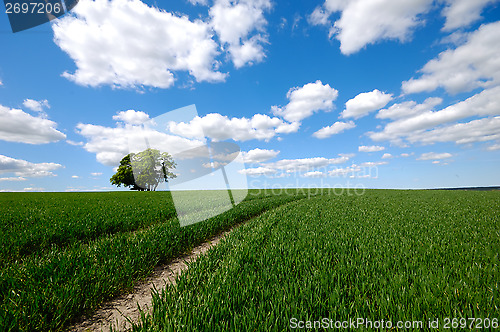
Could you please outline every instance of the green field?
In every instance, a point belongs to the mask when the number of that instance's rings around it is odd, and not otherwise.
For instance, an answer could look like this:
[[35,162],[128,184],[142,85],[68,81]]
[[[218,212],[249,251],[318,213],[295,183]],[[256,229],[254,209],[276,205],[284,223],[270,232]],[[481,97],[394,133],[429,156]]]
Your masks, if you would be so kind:
[[269,191],[254,191],[236,208],[206,221],[187,227],[179,227],[169,193],[17,194],[0,194],[2,238],[0,281],[0,330],[61,330],[85,312],[95,310],[103,301],[131,288],[133,281],[144,277],[159,263],[166,262],[216,234],[236,224],[250,220],[234,230],[216,247],[190,266],[189,270],[178,278],[177,285],[155,295],[153,312],[144,316],[134,329],[140,331],[290,330],[291,320],[310,321],[327,318],[337,321],[360,318],[390,321],[425,321],[449,318],[500,318],[500,192],[367,190],[362,196],[347,194],[339,195],[327,194],[312,196],[300,191],[275,194]]
[[245,201],[235,208],[209,220],[189,227],[181,227],[175,216],[175,211],[169,192],[69,193],[17,193],[0,195],[0,214],[2,218],[2,265],[0,269],[0,330],[48,331],[62,329],[84,313],[92,312],[105,300],[132,288],[133,282],[149,274],[155,266],[168,261],[215,235],[237,224],[282,204],[306,197],[302,194],[290,195],[273,195],[263,192],[250,192]]

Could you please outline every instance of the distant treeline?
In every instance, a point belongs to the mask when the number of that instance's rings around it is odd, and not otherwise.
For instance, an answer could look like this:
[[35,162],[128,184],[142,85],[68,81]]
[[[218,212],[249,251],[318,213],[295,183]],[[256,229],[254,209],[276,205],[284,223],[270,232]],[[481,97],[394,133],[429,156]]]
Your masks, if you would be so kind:
[[469,187],[451,188],[436,188],[432,190],[468,190],[481,191],[485,191],[500,190],[500,186],[492,186],[490,187]]

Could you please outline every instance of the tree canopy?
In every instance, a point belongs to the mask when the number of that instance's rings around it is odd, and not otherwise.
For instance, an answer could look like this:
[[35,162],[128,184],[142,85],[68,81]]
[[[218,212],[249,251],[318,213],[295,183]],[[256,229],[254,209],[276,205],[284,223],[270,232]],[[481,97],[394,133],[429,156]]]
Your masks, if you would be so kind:
[[131,190],[150,191],[155,191],[161,182],[168,182],[168,179],[177,177],[172,171],[177,166],[170,154],[154,149],[149,148],[139,153],[131,153],[127,155],[121,160],[117,171],[110,179],[111,184],[118,186],[130,187]]

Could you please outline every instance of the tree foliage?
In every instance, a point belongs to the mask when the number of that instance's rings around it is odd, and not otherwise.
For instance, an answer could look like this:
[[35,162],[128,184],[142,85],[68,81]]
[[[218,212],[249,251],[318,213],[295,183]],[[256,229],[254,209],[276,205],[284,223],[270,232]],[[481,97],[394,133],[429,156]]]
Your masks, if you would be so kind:
[[117,171],[110,179],[112,185],[128,187],[132,190],[149,191],[155,191],[160,183],[164,182],[168,182],[168,180],[177,177],[172,171],[177,166],[171,155],[165,152],[160,152],[159,150],[150,148],[139,153],[131,153],[125,156],[121,161]]

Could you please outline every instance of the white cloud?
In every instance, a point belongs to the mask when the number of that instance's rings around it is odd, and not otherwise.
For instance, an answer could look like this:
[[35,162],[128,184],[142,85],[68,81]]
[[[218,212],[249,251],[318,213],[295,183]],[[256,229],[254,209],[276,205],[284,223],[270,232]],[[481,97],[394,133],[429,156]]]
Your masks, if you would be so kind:
[[329,137],[333,135],[339,134],[346,130],[353,129],[351,128],[357,127],[356,126],[353,121],[346,122],[342,122],[338,121],[339,122],[336,122],[331,126],[324,127],[314,133],[313,132],[313,136],[319,139],[324,139]]
[[22,105],[29,109],[36,112],[42,113],[44,108],[50,108],[50,105],[46,99],[44,100],[37,101],[32,99],[25,99]]
[[77,68],[74,73],[65,72],[63,76],[81,85],[90,86],[110,85],[121,88],[138,88],[146,86],[162,88],[171,87],[175,82],[174,71],[187,71],[199,82],[206,81],[213,82],[224,81],[227,75],[218,71],[219,64],[215,59],[219,53],[217,44],[212,38],[212,30],[209,24],[200,20],[191,21],[187,16],[178,16],[154,7],[150,7],[139,0],[82,0],[72,11],[73,15],[67,15],[52,24],[55,43],[73,59]]
[[341,176],[346,177],[350,174],[351,179],[352,178],[356,177],[355,174],[361,172],[362,172],[362,168],[360,166],[353,164],[353,165],[343,168],[338,168],[338,167],[328,172],[329,177],[337,177]]
[[234,65],[236,68],[240,68],[248,64],[249,66],[255,62],[260,62],[264,60],[265,55],[261,44],[264,39],[259,37],[253,37],[250,39],[245,41],[240,45],[236,47],[229,47],[229,51],[231,54]]
[[495,145],[491,145],[487,147],[488,152],[489,151],[493,151],[500,150],[500,144],[493,144]]
[[0,105],[0,140],[3,140],[11,142],[17,142],[31,144],[42,144],[56,142],[66,138],[66,135],[56,130],[57,124],[54,122],[42,117],[35,117],[19,109],[11,109],[4,106]]
[[38,188],[28,187],[21,190],[9,189],[0,189],[0,192],[44,192],[45,190],[45,188]]
[[358,149],[359,152],[377,152],[385,150],[385,147],[381,146],[359,146]]
[[18,177],[24,178],[25,177],[40,177],[55,176],[55,174],[51,172],[63,167],[62,165],[54,163],[33,163],[20,159],[16,159],[2,155],[0,155],[0,174],[10,173],[14,173]]
[[104,174],[101,172],[94,172],[89,174],[92,174],[90,175],[95,177],[100,176]]
[[313,25],[322,25],[326,26],[330,24],[329,18],[330,14],[321,7],[317,7],[308,17],[308,22]]
[[273,106],[272,108],[273,114],[281,117],[290,122],[301,121],[306,118],[311,116],[314,112],[323,111],[331,111],[334,107],[333,102],[338,98],[338,91],[327,84],[323,85],[321,81],[319,80],[314,83],[309,83],[301,87],[296,87],[289,90],[286,97],[289,99],[289,103],[284,107]]
[[484,7],[498,1],[499,0],[446,0],[447,6],[443,9],[442,13],[446,20],[445,24],[443,28],[444,31],[450,31],[459,28],[468,26],[481,18],[481,13]]
[[302,177],[311,178],[325,177],[326,175],[326,174],[320,171],[309,171],[311,172],[307,172],[303,174],[302,173]]
[[295,159],[285,159],[272,163],[268,163],[263,166],[275,169],[285,171],[295,172],[302,171],[308,171],[314,168],[321,167],[325,167],[331,165],[336,165],[346,163],[353,155],[344,155],[346,154],[338,156],[340,157],[330,159],[322,157],[311,158]]
[[362,167],[374,167],[383,165],[387,165],[389,163],[386,161],[381,161],[377,162],[365,162],[359,165]]
[[215,161],[215,162],[206,163],[202,164],[202,167],[206,168],[217,169],[227,165],[229,164],[226,162],[219,162]]
[[21,190],[24,192],[44,192],[45,190],[45,188],[38,188],[32,187],[28,187]]
[[70,140],[66,140],[66,144],[67,143],[74,146],[82,146],[85,144],[82,142],[77,142]]
[[271,2],[268,0],[238,0],[234,1],[224,0],[216,0],[210,10],[211,24],[218,36],[221,44],[225,46],[236,68],[262,61],[265,56],[262,44],[267,43],[267,38],[265,32],[265,28],[267,21],[264,16],[264,12],[268,11],[271,7]]
[[117,115],[113,116],[113,120],[118,121],[122,121],[127,124],[135,125],[139,125],[149,120],[149,115],[141,111],[129,110],[125,111],[120,111]]
[[247,152],[243,152],[242,155],[244,162],[249,164],[254,163],[258,163],[267,161],[276,157],[280,152],[281,151],[269,150],[268,150],[256,148]]
[[187,1],[194,5],[204,5],[202,6],[208,5],[208,0],[189,0]]
[[413,78],[402,83],[402,88],[405,93],[417,93],[427,91],[432,91],[440,87],[444,88],[450,93],[455,93],[469,91],[479,87],[490,87],[500,83],[500,62],[496,60],[500,51],[500,21],[480,26],[482,27],[470,34],[466,43],[454,49],[449,49],[439,54],[438,57],[428,62],[420,71],[423,74],[418,78]]
[[429,153],[424,153],[416,160],[434,160],[451,158],[453,155],[449,153],[441,153],[427,152]]
[[74,175],[72,176],[71,177],[71,178],[76,179],[80,178],[78,177],[80,176]]
[[266,115],[260,114],[256,114],[251,118],[230,118],[217,113],[212,113],[202,117],[196,117],[188,123],[182,122],[178,123],[174,122],[169,122],[169,130],[174,134],[189,138],[196,138],[209,137],[215,140],[223,140],[232,139],[236,141],[245,141],[253,139],[269,141],[278,134],[286,134],[298,131],[300,124],[296,122],[292,123],[287,123],[276,117],[272,118]]
[[417,141],[426,144],[431,144],[439,142],[454,142],[457,144],[464,144],[494,140],[500,139],[500,116],[496,117],[490,118],[485,118],[464,123],[459,123],[441,127],[428,131],[424,131],[419,133],[415,133],[408,138],[412,141]]
[[135,126],[127,124],[123,125],[119,123],[116,127],[108,127],[90,124],[85,124],[79,123],[76,128],[78,133],[86,138],[88,142],[82,147],[87,151],[96,154],[97,161],[108,166],[117,166],[122,158],[129,153],[141,151],[149,147],[158,149],[173,154],[188,150],[202,145],[201,141],[188,139],[158,131],[154,128]]
[[16,181],[14,182],[21,181],[26,181],[27,179],[23,177],[18,176],[20,177],[6,177],[0,178],[0,182],[3,181]]
[[352,117],[356,119],[368,115],[370,112],[375,111],[386,106],[392,99],[392,94],[387,94],[376,89],[372,91],[365,93],[360,93],[355,97],[347,101],[345,110],[341,114],[341,118],[347,118]]
[[[394,39],[403,42],[408,40],[411,36],[414,28],[423,22],[418,16],[426,12],[432,5],[433,0],[401,0],[397,1],[387,0],[380,0],[376,1],[370,0],[326,0],[323,6],[323,10],[330,14],[337,12],[341,12],[341,16],[333,25],[330,30],[330,37],[335,36],[341,43],[340,48],[342,53],[348,55],[359,51],[367,45],[376,43],[381,40]],[[310,15],[310,21],[314,24],[320,24],[324,22],[323,15],[315,10],[316,14]]]
[[265,167],[260,167],[256,168],[249,168],[237,171],[241,174],[253,176],[268,175],[272,175],[276,173],[277,173],[277,171],[271,168]]
[[389,153],[384,153],[384,156],[383,154],[382,159],[389,159],[393,158],[393,155]]
[[401,153],[401,157],[402,157],[406,158],[411,156],[415,154],[413,152],[411,153]]
[[440,41],[440,44],[446,45],[459,46],[466,43],[469,36],[468,33],[461,30],[458,30],[448,35],[443,37]]
[[435,97],[430,97],[425,100],[422,104],[418,104],[414,101],[408,101],[401,103],[395,104],[388,108],[380,110],[375,117],[382,119],[389,119],[396,120],[396,119],[412,117],[417,115],[423,113],[430,111],[436,106],[442,103],[443,99]]
[[[418,112],[413,116],[400,118],[386,125],[384,129],[380,132],[372,132],[368,133],[369,137],[376,141],[389,140],[396,144],[402,144],[404,139],[412,143],[417,142],[422,142],[428,144],[438,141],[454,141],[458,143],[464,143],[468,141],[474,141],[491,140],[492,135],[496,133],[497,120],[493,119],[474,120],[467,124],[455,124],[448,126],[433,129],[434,127],[451,123],[465,118],[477,116],[489,116],[500,115],[500,86],[485,90],[465,100],[449,106],[442,110],[438,111],[431,111],[429,110]],[[485,125],[484,134],[482,134],[479,125]],[[488,135],[485,129],[489,130]]]

